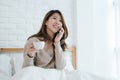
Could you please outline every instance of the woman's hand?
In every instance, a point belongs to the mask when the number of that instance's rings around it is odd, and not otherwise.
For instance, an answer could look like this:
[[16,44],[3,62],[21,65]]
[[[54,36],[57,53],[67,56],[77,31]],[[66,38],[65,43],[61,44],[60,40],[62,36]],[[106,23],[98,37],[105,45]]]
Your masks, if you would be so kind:
[[54,42],[55,40],[55,43],[59,42],[61,39],[64,33],[64,29],[62,28],[60,28],[59,32],[56,36]]
[[32,42],[28,47],[27,49],[27,53],[29,57],[34,57],[36,52],[34,46]]

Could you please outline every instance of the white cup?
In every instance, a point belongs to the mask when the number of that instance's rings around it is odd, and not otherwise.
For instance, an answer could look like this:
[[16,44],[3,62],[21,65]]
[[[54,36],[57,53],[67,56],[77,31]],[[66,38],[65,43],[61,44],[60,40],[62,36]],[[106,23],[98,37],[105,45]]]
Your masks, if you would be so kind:
[[44,42],[34,42],[33,44],[36,50],[38,50],[43,49],[43,48],[45,44]]

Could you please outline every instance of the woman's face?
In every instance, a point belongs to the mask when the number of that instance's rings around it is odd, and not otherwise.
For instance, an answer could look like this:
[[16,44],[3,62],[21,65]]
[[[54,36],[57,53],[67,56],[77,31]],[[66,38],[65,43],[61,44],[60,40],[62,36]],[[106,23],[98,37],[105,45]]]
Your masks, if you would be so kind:
[[48,20],[49,21],[46,21],[47,30],[48,34],[50,33],[51,34],[52,33],[53,34],[57,32],[62,26],[62,21],[61,17],[58,13],[54,13]]

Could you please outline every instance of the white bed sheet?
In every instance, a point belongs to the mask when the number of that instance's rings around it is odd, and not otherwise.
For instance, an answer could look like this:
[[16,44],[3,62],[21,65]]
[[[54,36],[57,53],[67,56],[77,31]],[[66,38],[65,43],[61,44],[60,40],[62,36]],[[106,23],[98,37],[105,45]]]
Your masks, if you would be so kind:
[[5,71],[0,70],[0,80],[10,80],[11,78],[12,77],[4,72]]
[[[19,54],[18,56],[11,55],[12,57],[12,58],[6,55],[0,55],[0,65],[1,63],[0,70],[0,80],[116,80],[118,79],[105,78],[99,77],[95,75],[89,73],[83,72],[82,72],[79,70],[73,70],[73,67],[70,65],[72,65],[69,61],[71,60],[68,56],[68,60],[67,62],[69,62],[69,63],[65,69],[63,70],[49,69],[45,69],[33,66],[27,68],[21,69],[22,64],[23,60],[23,55]],[[13,77],[11,76],[15,73],[16,73]],[[66,52],[66,54],[68,53],[69,55],[69,52]]]
[[74,70],[68,71],[70,70],[63,70],[49,69],[45,69],[37,67],[31,66],[32,67],[28,67],[23,69],[19,72],[13,76],[11,80],[116,80],[114,79],[107,79],[99,77],[98,76],[83,72],[81,72],[78,70]]

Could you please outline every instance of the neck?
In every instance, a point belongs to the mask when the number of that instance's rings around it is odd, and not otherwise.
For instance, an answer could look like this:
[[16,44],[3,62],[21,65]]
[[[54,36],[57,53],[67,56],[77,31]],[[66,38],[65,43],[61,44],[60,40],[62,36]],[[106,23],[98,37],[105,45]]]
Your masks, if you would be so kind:
[[47,28],[47,32],[50,37],[53,38],[54,34],[53,32],[48,29]]
[[46,51],[50,48],[52,47],[52,42],[48,41],[46,41],[45,44],[45,49]]

